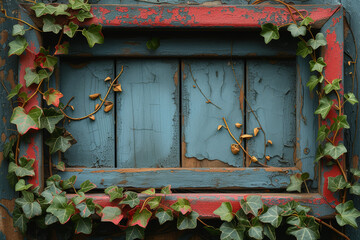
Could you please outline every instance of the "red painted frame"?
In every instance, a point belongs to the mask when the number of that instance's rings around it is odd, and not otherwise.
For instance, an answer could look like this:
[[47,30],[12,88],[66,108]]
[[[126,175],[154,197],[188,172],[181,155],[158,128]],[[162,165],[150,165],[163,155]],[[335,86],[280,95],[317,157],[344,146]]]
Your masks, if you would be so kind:
[[[151,5],[141,6],[111,5],[93,5],[92,10],[95,17],[83,24],[101,24],[105,27],[146,28],[235,28],[253,28],[258,29],[264,23],[271,22],[277,25],[284,25],[292,21],[289,13],[285,7],[276,5],[268,6],[218,6],[214,7],[202,6],[155,6]],[[322,51],[327,66],[323,72],[328,79],[343,78],[343,10],[341,6],[294,6],[305,16],[309,16],[315,20],[313,27],[319,29],[326,37],[328,44]],[[315,209],[313,214],[324,217],[333,213],[333,209],[338,202],[337,197],[327,189],[328,184],[327,177],[340,175],[340,171],[336,166],[328,167],[321,163],[319,171],[319,193],[307,194],[261,194],[266,204],[279,204],[294,200],[310,205]],[[189,199],[194,210],[198,212],[203,217],[214,217],[213,211],[224,201],[230,201],[236,210],[239,206],[239,200],[250,194],[218,194],[211,193],[207,194],[172,194],[166,196],[165,202],[172,203],[178,198],[185,198]],[[42,147],[34,142],[37,136],[33,135],[30,143],[23,152],[28,157],[36,159],[35,168],[36,176],[29,181],[35,185],[42,185]],[[19,82],[25,86],[24,82],[25,68],[33,66],[33,53],[29,51],[20,58],[19,77]],[[108,196],[96,194],[91,196],[101,205],[111,205]],[[336,116],[336,112],[333,108],[326,120],[327,124],[331,124],[332,118]],[[34,105],[40,105],[39,99],[34,99],[26,106],[30,108]],[[342,132],[336,141],[343,141]],[[35,44],[31,45],[30,50],[35,51]],[[35,89],[24,89],[29,93]],[[343,94],[343,85],[341,84],[341,94]]]

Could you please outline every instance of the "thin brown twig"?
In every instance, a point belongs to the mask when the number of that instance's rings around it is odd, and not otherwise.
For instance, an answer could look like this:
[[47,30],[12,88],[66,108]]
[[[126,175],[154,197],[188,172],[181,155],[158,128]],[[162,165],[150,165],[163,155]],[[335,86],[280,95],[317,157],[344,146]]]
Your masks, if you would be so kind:
[[6,9],[3,8],[3,6],[1,6],[1,11],[4,15],[6,18],[16,20],[25,24],[37,31],[42,32],[43,32],[43,31],[39,29],[27,22],[21,19],[14,17],[8,16],[7,13]]
[[69,116],[61,109],[59,109],[65,117],[71,120],[76,121],[82,120],[87,118],[92,115],[93,115],[99,111],[107,98],[114,84],[121,75],[123,72],[123,65],[119,74],[112,82],[103,100],[100,105],[96,110],[91,113],[85,116],[78,118],[74,118]]
[[313,220],[315,220],[321,224],[322,224],[326,226],[341,236],[348,240],[352,240],[350,238],[343,233],[338,230],[329,224],[314,216],[308,215],[307,216],[307,217],[311,217],[315,219]]
[[52,163],[51,154],[49,154],[49,170],[50,178],[53,174],[52,169]]
[[209,103],[213,105],[219,109],[220,109],[222,108],[218,106],[214,103],[207,97],[206,96],[198,85],[196,80],[193,75],[190,64],[188,64],[189,70],[189,71],[194,82],[196,86],[205,99],[207,100],[206,103]]
[[216,229],[216,228],[212,226],[207,224],[204,222],[199,218],[196,219],[205,226],[209,228],[211,228]]
[[31,100],[39,91],[42,84],[44,80],[45,79],[41,80],[37,88],[33,94],[25,101],[24,102],[22,106],[23,108],[25,106],[27,102]]
[[348,181],[347,176],[341,165],[341,164],[337,158],[336,161],[336,162],[344,178],[347,183]]
[[19,152],[20,138],[20,136],[22,135],[18,134],[16,146],[15,153],[15,164],[18,165],[18,158]]

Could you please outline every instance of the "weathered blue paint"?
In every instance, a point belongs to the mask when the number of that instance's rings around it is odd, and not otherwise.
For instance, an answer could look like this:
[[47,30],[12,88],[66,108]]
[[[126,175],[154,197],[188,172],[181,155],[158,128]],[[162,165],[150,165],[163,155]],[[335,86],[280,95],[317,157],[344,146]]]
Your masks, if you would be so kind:
[[122,168],[146,168],[177,167],[181,164],[179,159],[180,151],[179,104],[179,61],[175,59],[126,59],[117,61],[115,66],[118,74],[122,66],[124,66],[124,72],[119,81],[124,91],[116,94],[116,117],[117,167]]
[[[192,165],[187,163],[191,158],[213,160],[219,160],[228,166],[243,167],[243,154],[242,150],[238,155],[231,154],[230,147],[235,142],[224,128],[219,131],[217,129],[219,125],[225,125],[221,117],[225,117],[232,132],[238,137],[241,135],[242,130],[235,127],[235,123],[244,123],[244,113],[241,108],[244,103],[243,95],[244,91],[244,61],[238,60],[233,63],[236,70],[236,77],[239,82],[241,91],[236,82],[229,59],[214,60],[214,59],[197,59],[193,60],[184,60],[182,66],[183,81],[182,82],[182,112],[184,119],[182,130],[184,143],[182,165],[183,166],[191,167]],[[200,93],[202,92],[214,104],[218,106],[206,103],[207,99]]]
[[[113,60],[105,59],[87,59],[72,61],[68,61],[64,59],[60,64],[60,77],[59,88],[64,96],[61,101],[65,105],[72,96],[74,99],[70,104],[76,109],[73,112],[70,107],[65,111],[69,116],[76,117],[86,116],[95,110],[95,105],[101,103],[100,99],[92,100],[89,98],[89,94],[100,93],[103,99],[111,83],[103,81],[107,77],[114,77],[115,68]],[[115,167],[115,127],[114,122],[116,113],[115,108],[107,114],[103,109],[99,110],[95,115],[95,121],[88,119],[77,121],[66,122],[65,127],[73,136],[73,137],[79,141],[64,153],[65,162],[69,166],[100,167]],[[112,90],[106,100],[114,102],[114,94]]]
[[[281,167],[287,167],[294,166],[294,159],[296,148],[296,113],[296,66],[294,60],[247,60],[247,89],[246,94],[249,104],[257,116],[266,134],[267,140],[271,140],[273,144],[268,144],[267,150],[266,154],[271,158],[267,165]],[[246,140],[249,153],[264,162],[264,142],[263,133],[260,131],[256,137]],[[254,128],[260,127],[251,111],[250,107],[246,104],[246,116],[247,120],[246,125],[246,133],[254,135]]]

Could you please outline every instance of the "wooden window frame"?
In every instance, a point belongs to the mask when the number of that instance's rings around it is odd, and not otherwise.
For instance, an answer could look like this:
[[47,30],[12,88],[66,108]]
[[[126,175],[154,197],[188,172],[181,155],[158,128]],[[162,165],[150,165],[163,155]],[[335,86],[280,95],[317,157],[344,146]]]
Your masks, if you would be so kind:
[[[105,28],[119,28],[162,29],[171,28],[182,29],[197,28],[202,29],[213,28],[226,30],[231,29],[254,29],[259,30],[263,23],[271,22],[279,26],[292,22],[290,15],[285,6],[271,5],[245,6],[207,6],[135,5],[100,5],[94,4],[91,9],[95,17],[84,24],[101,24]],[[343,78],[343,44],[344,40],[343,15],[344,11],[341,5],[327,5],[307,6],[297,5],[296,8],[305,16],[309,16],[316,22],[312,25],[326,36],[328,45],[321,50],[322,55],[327,65],[323,73],[328,79]],[[331,216],[338,201],[337,195],[328,190],[328,177],[333,177],[341,174],[337,166],[326,166],[321,162],[317,171],[319,182],[317,193],[302,194],[284,193],[258,193],[267,205],[278,204],[283,204],[291,200],[295,200],[311,207],[314,215],[322,217]],[[239,201],[250,193],[194,193],[190,194],[172,194],[166,196],[165,201],[171,204],[179,198],[188,198],[194,210],[198,212],[202,217],[215,217],[213,211],[224,201],[231,202],[236,212],[240,207]],[[28,157],[35,158],[35,176],[29,182],[37,186],[43,186],[43,168],[42,137],[41,133],[30,133],[30,143],[22,147],[21,152]],[[19,82],[24,85],[25,68],[32,66],[33,62],[32,55],[28,53],[19,58]],[[103,194],[91,194],[96,201],[103,206],[115,204],[109,202],[109,198]],[[28,38],[32,50],[36,50],[37,43],[42,40],[33,35]],[[336,115],[336,111],[332,109],[325,121],[329,126]],[[41,100],[34,98],[28,105],[29,109],[34,105],[40,104]],[[336,142],[343,141],[343,132],[337,138]],[[341,164],[345,165],[345,159],[341,159]],[[344,94],[342,83],[340,92]],[[31,87],[26,92],[35,91]],[[84,174],[88,178],[92,177]]]

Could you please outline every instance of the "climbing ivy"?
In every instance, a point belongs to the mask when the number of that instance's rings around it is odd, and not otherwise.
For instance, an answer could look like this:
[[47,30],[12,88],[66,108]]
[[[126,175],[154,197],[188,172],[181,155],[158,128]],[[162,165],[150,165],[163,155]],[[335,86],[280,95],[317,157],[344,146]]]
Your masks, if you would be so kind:
[[[79,31],[84,36],[90,47],[104,42],[101,25],[92,24],[88,27],[81,27],[77,24],[92,18],[91,5],[85,0],[69,0],[69,4],[46,4],[28,0],[32,3],[30,8],[42,24],[41,29],[14,17],[9,17],[4,9],[1,9],[5,16],[19,21],[25,25],[14,24],[12,34],[15,38],[9,45],[8,55],[32,54],[34,65],[25,69],[24,79],[26,87],[34,86],[35,91],[29,95],[22,84],[16,85],[8,94],[9,101],[16,99],[17,104],[9,121],[17,126],[18,135],[7,142],[3,148],[4,157],[9,161],[8,178],[9,182],[20,195],[16,200],[13,215],[13,223],[22,233],[26,233],[28,224],[32,223],[41,229],[58,224],[73,223],[75,233],[91,234],[94,227],[94,216],[98,215],[101,222],[109,222],[124,227],[127,240],[145,238],[144,231],[151,219],[157,219],[161,225],[176,218],[178,230],[195,229],[200,221],[208,230],[219,234],[222,240],[239,240],[249,237],[253,239],[276,239],[276,229],[282,225],[286,225],[288,234],[300,239],[320,239],[319,224],[323,224],[332,229],[342,236],[348,238],[332,226],[309,214],[311,209],[294,201],[281,205],[266,206],[259,195],[249,195],[240,201],[240,210],[234,212],[234,206],[229,202],[223,202],[214,212],[223,222],[219,228],[212,227],[203,222],[192,208],[189,200],[182,198],[170,205],[163,202],[167,194],[171,194],[171,186],[163,187],[157,194],[154,188],[147,189],[141,193],[145,198],[140,199],[138,193],[115,186],[108,187],[104,191],[112,205],[103,207],[86,193],[98,187],[88,180],[80,184],[80,189],[75,189],[76,175],[66,180],[51,173],[43,190],[26,183],[28,179],[35,176],[34,166],[35,160],[20,155],[20,139],[26,136],[30,130],[35,131],[46,130],[50,137],[45,140],[50,155],[57,152],[64,152],[77,142],[72,135],[61,126],[61,120],[66,119],[75,121],[89,118],[95,121],[95,114],[103,107],[105,112],[111,111],[114,103],[106,100],[110,91],[122,92],[121,85],[118,80],[124,70],[114,79],[106,76],[105,81],[110,85],[106,94],[102,99],[100,93],[89,94],[91,100],[100,101],[93,112],[83,117],[75,118],[69,116],[64,112],[68,108],[73,108],[69,103],[64,105],[59,102],[64,95],[56,89],[49,87],[43,92],[51,78],[58,61],[57,55],[68,54],[70,43],[63,40],[64,35],[72,39]],[[318,33],[314,36],[311,30],[312,19],[304,16],[293,7],[279,0],[275,0],[298,14],[300,21],[296,21],[291,10],[293,23],[286,26],[292,36],[300,39],[296,54],[304,58],[310,57],[309,68],[313,73],[307,84],[310,91],[315,91],[319,98],[319,105],[315,112],[324,120],[332,108],[339,112],[329,128],[324,124],[319,127],[317,139],[319,143],[315,161],[315,165],[324,160],[329,164],[337,164],[343,175],[328,178],[328,189],[333,192],[343,192],[342,202],[336,206],[336,221],[340,226],[349,225],[357,228],[356,219],[360,214],[351,201],[346,201],[346,192],[360,196],[360,184],[356,181],[360,174],[360,169],[350,169],[352,180],[349,180],[339,161],[343,154],[348,152],[343,144],[336,141],[338,135],[343,128],[350,128],[343,110],[345,103],[355,104],[359,102],[352,93],[344,94],[345,101],[341,101],[340,89],[341,79],[327,79],[323,74],[323,70],[326,65],[323,58],[316,56],[316,50],[327,45],[326,39],[322,33]],[[54,50],[40,47],[38,52],[34,53],[25,37],[28,29],[60,35]],[[265,43],[280,39],[279,29],[284,26],[276,26],[270,23],[264,23],[261,27]],[[287,190],[301,192],[303,183],[307,189],[306,181],[310,178],[308,173],[292,175]],[[241,149],[250,157],[251,161],[265,166],[247,152],[231,133],[224,117],[224,125],[219,125],[218,130],[224,127],[238,144],[231,147],[234,154],[238,153]],[[47,107],[33,106],[29,105],[30,99],[40,96],[46,101]],[[159,38],[153,38],[146,43],[149,50],[156,50],[160,45]],[[55,167],[61,171],[65,171],[65,164],[60,160]],[[262,128],[253,129],[255,136]],[[273,144],[270,140],[265,139],[265,144]],[[265,1],[256,0],[254,5]],[[73,191],[72,199],[67,193]]]

